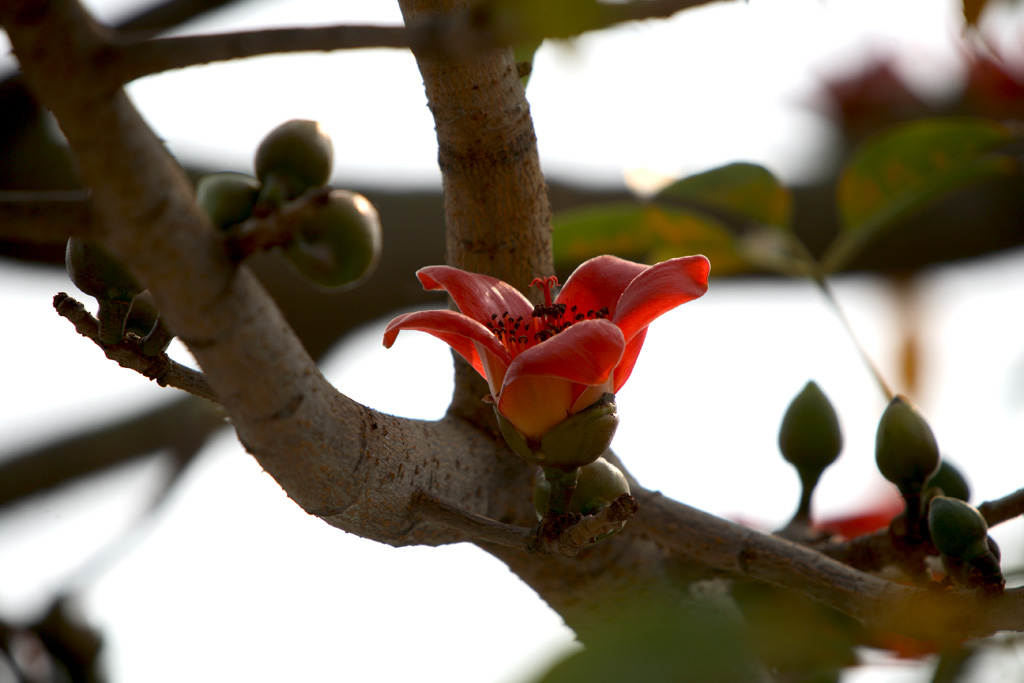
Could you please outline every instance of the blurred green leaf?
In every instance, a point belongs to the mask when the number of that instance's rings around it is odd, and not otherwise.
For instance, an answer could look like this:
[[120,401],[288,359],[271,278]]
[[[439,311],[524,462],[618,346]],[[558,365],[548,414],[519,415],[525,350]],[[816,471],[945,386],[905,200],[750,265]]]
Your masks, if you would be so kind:
[[991,178],[1016,172],[1020,166],[1011,156],[998,154],[996,150],[1017,138],[1012,128],[991,120],[974,118],[948,118],[917,121],[894,127],[868,139],[858,148],[842,172],[837,189],[842,232],[826,253],[822,263],[826,271],[839,270],[868,243],[909,215],[954,190]]
[[768,679],[738,616],[726,606],[719,606],[698,601],[689,602],[667,599],[660,603],[638,598],[634,603],[623,605],[620,613],[593,628],[586,640],[586,649],[573,654],[555,665],[540,679],[540,683],[579,683],[609,681],[642,681],[646,683],[705,683],[713,681],[762,681]]
[[749,264],[738,254],[732,235],[720,222],[699,213],[641,202],[621,202],[588,206],[558,213],[553,219],[554,235],[554,254],[557,266],[570,268],[587,259],[600,254],[612,254],[638,261],[652,263],[679,256],[701,253],[709,258],[716,273],[731,273],[749,270]]
[[659,202],[677,200],[722,210],[757,223],[782,226],[789,226],[792,202],[791,193],[764,167],[752,163],[737,162],[684,178],[663,189],[656,197]]

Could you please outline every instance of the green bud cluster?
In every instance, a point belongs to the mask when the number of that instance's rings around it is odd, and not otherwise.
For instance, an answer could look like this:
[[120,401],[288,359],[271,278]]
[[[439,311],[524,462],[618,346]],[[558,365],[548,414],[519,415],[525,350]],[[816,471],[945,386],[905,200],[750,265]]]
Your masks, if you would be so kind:
[[214,173],[200,178],[196,190],[196,202],[206,212],[214,226],[235,236],[248,235],[247,240],[238,240],[246,245],[233,255],[240,259],[257,250],[281,247],[288,262],[297,273],[316,287],[335,291],[356,286],[371,274],[378,264],[382,248],[382,234],[379,216],[374,206],[362,195],[345,190],[332,190],[308,205],[295,221],[271,234],[254,240],[246,228],[235,228],[254,215],[266,216],[310,191],[327,186],[333,164],[333,144],[318,122],[307,120],[291,120],[272,130],[259,144],[254,157],[255,177],[233,172]]

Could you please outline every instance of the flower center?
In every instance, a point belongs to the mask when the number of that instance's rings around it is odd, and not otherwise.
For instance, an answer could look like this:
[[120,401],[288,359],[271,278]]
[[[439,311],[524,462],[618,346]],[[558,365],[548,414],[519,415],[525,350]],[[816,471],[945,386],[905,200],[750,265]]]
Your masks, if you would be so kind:
[[576,306],[568,308],[566,304],[553,302],[551,289],[559,286],[555,275],[544,278],[535,278],[530,285],[543,290],[545,303],[535,306],[529,319],[520,316],[513,318],[507,311],[500,314],[494,313],[486,324],[488,328],[508,350],[513,358],[523,351],[554,336],[577,322],[588,319],[603,319],[609,315],[608,307],[580,312]]

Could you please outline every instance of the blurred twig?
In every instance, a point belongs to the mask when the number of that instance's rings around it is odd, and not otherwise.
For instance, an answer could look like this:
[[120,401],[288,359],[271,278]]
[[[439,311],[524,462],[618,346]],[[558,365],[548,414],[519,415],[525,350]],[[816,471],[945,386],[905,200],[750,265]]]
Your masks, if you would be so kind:
[[0,508],[53,489],[74,480],[163,449],[171,449],[180,461],[189,458],[212,432],[226,424],[222,412],[210,402],[191,397],[184,397],[142,413],[113,419],[109,422],[38,447],[6,455],[0,464]]

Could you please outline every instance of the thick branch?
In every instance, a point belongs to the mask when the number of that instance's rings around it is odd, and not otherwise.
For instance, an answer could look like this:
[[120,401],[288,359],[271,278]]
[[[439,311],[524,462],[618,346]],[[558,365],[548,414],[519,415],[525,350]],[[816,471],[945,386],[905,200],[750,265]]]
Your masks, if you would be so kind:
[[29,84],[56,117],[74,153],[102,231],[95,236],[149,289],[162,316],[191,350],[246,447],[299,505],[330,523],[368,538],[392,544],[456,542],[466,535],[416,518],[411,493],[427,488],[439,498],[473,512],[508,517],[492,496],[510,484],[528,490],[528,468],[508,458],[499,458],[500,443],[455,418],[433,423],[403,420],[371,411],[339,394],[324,378],[270,299],[245,267],[235,268],[219,236],[194,201],[190,182],[120,89],[103,89],[96,79],[97,57],[106,51],[106,37],[73,0],[39,1],[0,5],[0,15]]

